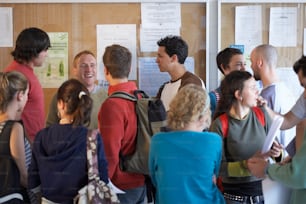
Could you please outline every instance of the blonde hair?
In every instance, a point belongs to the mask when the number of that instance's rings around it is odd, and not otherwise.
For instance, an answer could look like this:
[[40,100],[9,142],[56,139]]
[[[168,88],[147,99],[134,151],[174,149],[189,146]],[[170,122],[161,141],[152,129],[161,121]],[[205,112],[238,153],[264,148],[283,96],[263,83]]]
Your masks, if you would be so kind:
[[208,116],[206,122],[204,129],[209,127],[211,122],[210,104],[210,100],[208,95],[204,89],[200,86],[193,84],[188,84],[180,89],[170,104],[170,108],[168,112],[168,124],[171,129],[178,130],[184,129],[190,122],[196,121],[200,119],[204,116]]

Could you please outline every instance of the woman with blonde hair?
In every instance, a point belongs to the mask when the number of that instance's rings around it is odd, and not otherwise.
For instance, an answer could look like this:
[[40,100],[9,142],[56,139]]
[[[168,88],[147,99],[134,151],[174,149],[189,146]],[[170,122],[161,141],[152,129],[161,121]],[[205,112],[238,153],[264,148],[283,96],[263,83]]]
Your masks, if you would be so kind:
[[170,108],[168,112],[168,124],[172,131],[158,133],[152,137],[149,159],[149,167],[153,185],[156,187],[156,203],[200,203],[213,204],[224,203],[224,200],[214,181],[218,173],[220,165],[222,153],[222,141],[220,136],[214,133],[201,131],[210,127],[211,120],[210,103],[208,95],[199,85],[190,84],[181,88],[170,104]]

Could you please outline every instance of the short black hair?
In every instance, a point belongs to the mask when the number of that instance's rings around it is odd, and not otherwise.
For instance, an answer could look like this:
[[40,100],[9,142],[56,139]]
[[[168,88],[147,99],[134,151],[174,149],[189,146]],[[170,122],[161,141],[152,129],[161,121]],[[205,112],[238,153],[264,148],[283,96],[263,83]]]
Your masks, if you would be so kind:
[[18,36],[16,42],[15,50],[11,52],[11,54],[17,62],[22,63],[28,62],[34,58],[38,56],[41,51],[46,50],[51,46],[50,40],[48,34],[44,31],[38,28],[32,27],[31,28],[27,28],[22,31]]
[[183,65],[185,61],[188,56],[188,46],[186,42],[179,36],[178,36],[169,35],[165,37],[160,39],[157,43],[158,46],[162,46],[166,48],[165,49],[166,52],[170,57],[174,55],[174,54],[177,55],[179,63]]
[[302,57],[295,62],[293,66],[293,70],[294,70],[297,75],[299,71],[302,70],[302,73],[305,78],[306,76],[306,56],[303,55]]
[[241,50],[234,48],[225,48],[225,49],[219,52],[216,57],[216,62],[219,70],[224,74],[224,72],[221,66],[222,64],[223,66],[224,67],[228,67],[229,64],[231,59],[234,55],[241,55],[243,54]]

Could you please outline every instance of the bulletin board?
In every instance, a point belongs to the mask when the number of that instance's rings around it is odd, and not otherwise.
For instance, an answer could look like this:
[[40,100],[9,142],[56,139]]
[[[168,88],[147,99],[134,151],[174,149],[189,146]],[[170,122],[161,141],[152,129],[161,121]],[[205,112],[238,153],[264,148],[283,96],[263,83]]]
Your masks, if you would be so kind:
[[221,3],[220,7],[220,13],[219,48],[221,50],[227,47],[232,44],[235,44],[235,6],[247,6],[260,5],[262,8],[262,44],[269,44],[269,28],[270,12],[270,8],[275,7],[297,7],[297,30],[291,33],[293,36],[295,32],[297,36],[297,42],[296,46],[292,47],[276,47],[278,54],[278,67],[292,67],[295,61],[301,57],[303,53],[303,31],[306,25],[305,18],[305,14],[306,4],[302,3],[253,3],[236,3],[230,2],[225,2]]
[[[96,36],[96,24],[136,24],[137,30],[137,57],[155,57],[157,52],[149,53],[141,53],[139,46],[139,30],[141,22],[141,3],[0,3],[0,7],[13,7],[13,37],[15,42],[18,34],[26,27],[38,27],[47,32],[68,32],[69,38],[69,52],[68,56],[69,66],[71,65],[73,58],[79,51],[87,49],[97,53]],[[181,3],[181,37],[185,39],[189,46],[189,57],[194,57],[195,65],[195,73],[205,81],[206,77],[206,49],[205,45],[206,39],[206,3],[193,2],[189,3]],[[0,70],[7,66],[12,60],[11,52],[13,47],[6,48],[0,47]],[[57,89],[44,89],[46,113],[48,112],[49,102]]]

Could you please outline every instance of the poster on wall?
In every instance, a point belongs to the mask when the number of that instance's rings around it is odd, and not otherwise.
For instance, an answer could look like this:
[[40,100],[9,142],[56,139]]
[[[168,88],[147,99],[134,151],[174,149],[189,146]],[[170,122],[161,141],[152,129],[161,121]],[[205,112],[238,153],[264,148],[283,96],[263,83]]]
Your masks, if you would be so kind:
[[68,79],[69,70],[68,63],[68,32],[49,32],[48,34],[51,42],[51,46],[48,50],[48,56],[44,63],[41,67],[35,67],[35,73],[39,80],[43,88],[58,88],[62,83]]

